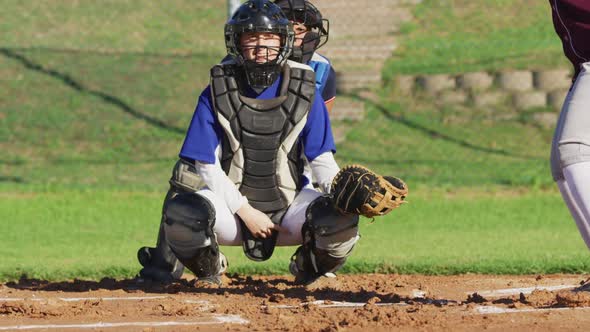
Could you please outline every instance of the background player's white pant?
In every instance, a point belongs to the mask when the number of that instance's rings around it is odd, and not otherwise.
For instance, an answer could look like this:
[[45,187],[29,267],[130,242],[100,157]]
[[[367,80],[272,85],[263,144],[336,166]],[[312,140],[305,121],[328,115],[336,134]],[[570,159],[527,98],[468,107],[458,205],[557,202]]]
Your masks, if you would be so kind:
[[[280,232],[277,241],[278,246],[302,245],[302,236],[301,232],[302,226],[305,221],[305,216],[306,210],[310,203],[322,194],[314,189],[308,189],[304,188],[296,197],[294,201],[288,209],[284,217],[281,226],[287,232]],[[207,198],[213,204],[216,214],[216,220],[214,229],[219,245],[236,246],[241,246],[242,242],[241,225],[237,218],[229,209],[224,201],[218,196],[208,189],[203,189],[197,192],[197,193]]]
[[557,182],[561,193],[587,246],[590,248],[590,63],[585,63],[580,74],[565,101],[561,112],[553,141],[551,155],[551,162],[553,177]]

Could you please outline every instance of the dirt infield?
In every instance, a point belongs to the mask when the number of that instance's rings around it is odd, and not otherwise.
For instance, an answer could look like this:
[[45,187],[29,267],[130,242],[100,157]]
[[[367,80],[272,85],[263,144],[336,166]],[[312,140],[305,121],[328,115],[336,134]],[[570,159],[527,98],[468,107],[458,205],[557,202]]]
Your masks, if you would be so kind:
[[577,275],[523,276],[492,276],[484,275],[439,276],[389,275],[342,275],[335,279],[327,279],[310,287],[294,286],[288,276],[260,277],[247,277],[234,275],[226,279],[226,286],[219,288],[194,287],[189,279],[170,285],[139,283],[133,280],[118,281],[106,279],[99,282],[75,281],[54,283],[25,279],[0,286],[0,330],[67,331],[297,331],[385,331],[394,328],[400,330],[539,330],[588,330],[590,326],[590,292],[572,290],[586,280],[586,276]]

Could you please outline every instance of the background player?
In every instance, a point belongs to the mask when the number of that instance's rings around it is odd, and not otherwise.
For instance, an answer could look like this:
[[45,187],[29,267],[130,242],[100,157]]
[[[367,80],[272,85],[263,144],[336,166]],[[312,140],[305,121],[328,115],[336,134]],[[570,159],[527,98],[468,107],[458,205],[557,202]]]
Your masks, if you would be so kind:
[[310,1],[304,0],[278,0],[274,3],[278,5],[293,24],[295,35],[294,50],[290,58],[291,60],[306,64],[312,68],[316,74],[316,84],[323,98],[329,113],[332,110],[336,96],[336,73],[329,59],[322,55],[316,52],[320,48],[326,44],[329,38],[329,21],[323,17],[321,13]]

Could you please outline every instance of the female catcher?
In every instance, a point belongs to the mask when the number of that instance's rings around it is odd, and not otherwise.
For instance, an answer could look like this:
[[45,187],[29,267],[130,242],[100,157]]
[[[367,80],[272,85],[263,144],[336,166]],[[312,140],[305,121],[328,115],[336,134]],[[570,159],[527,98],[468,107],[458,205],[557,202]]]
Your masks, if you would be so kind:
[[[308,284],[325,275],[336,271],[343,265],[359,238],[358,225],[359,215],[371,216],[382,215],[399,206],[407,195],[407,187],[401,180],[391,177],[382,177],[361,166],[352,166],[339,169],[333,157],[335,148],[326,108],[316,85],[314,72],[309,66],[288,60],[293,49],[294,33],[292,25],[278,6],[267,0],[250,0],[243,4],[225,26],[225,41],[230,58],[211,68],[210,85],[202,92],[180,154],[183,160],[192,165],[206,186],[201,189],[180,191],[167,200],[163,213],[163,226],[166,242],[180,262],[197,276],[200,282],[218,284],[228,263],[219,249],[219,245],[242,246],[247,257],[258,262],[270,258],[276,245],[288,246],[300,245],[291,259],[290,269],[298,283]],[[308,180],[303,174],[303,164],[306,159],[322,191],[306,187]]]
[[[326,43],[329,36],[329,24],[316,7],[307,0],[277,0],[276,3],[294,26],[294,44],[289,60],[302,63],[310,66],[316,74],[316,85],[329,112],[333,106],[336,94],[335,72],[329,60],[315,51]],[[158,232],[157,243],[155,247],[141,247],[138,252],[138,259],[143,267],[138,274],[141,279],[168,282],[181,277],[184,269],[167,244],[162,216],[162,223]],[[192,162],[187,162],[181,158],[174,166],[170,183],[170,188],[165,198],[163,206],[164,211],[167,202],[174,196],[180,192],[198,190],[204,185]],[[314,179],[307,185],[313,187],[315,180],[308,164],[306,162],[304,174],[308,179]],[[228,55],[223,61],[232,59],[232,55]]]

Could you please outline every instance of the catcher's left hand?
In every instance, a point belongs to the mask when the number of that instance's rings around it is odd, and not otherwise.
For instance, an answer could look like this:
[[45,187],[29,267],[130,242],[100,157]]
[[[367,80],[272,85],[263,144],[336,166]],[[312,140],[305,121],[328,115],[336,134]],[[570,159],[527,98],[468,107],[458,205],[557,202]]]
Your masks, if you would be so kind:
[[403,204],[408,192],[408,187],[403,181],[397,178],[389,176],[381,176],[360,165],[350,165],[341,169],[332,181],[331,193],[333,197],[334,205],[341,213],[362,215],[369,218],[384,215]]

